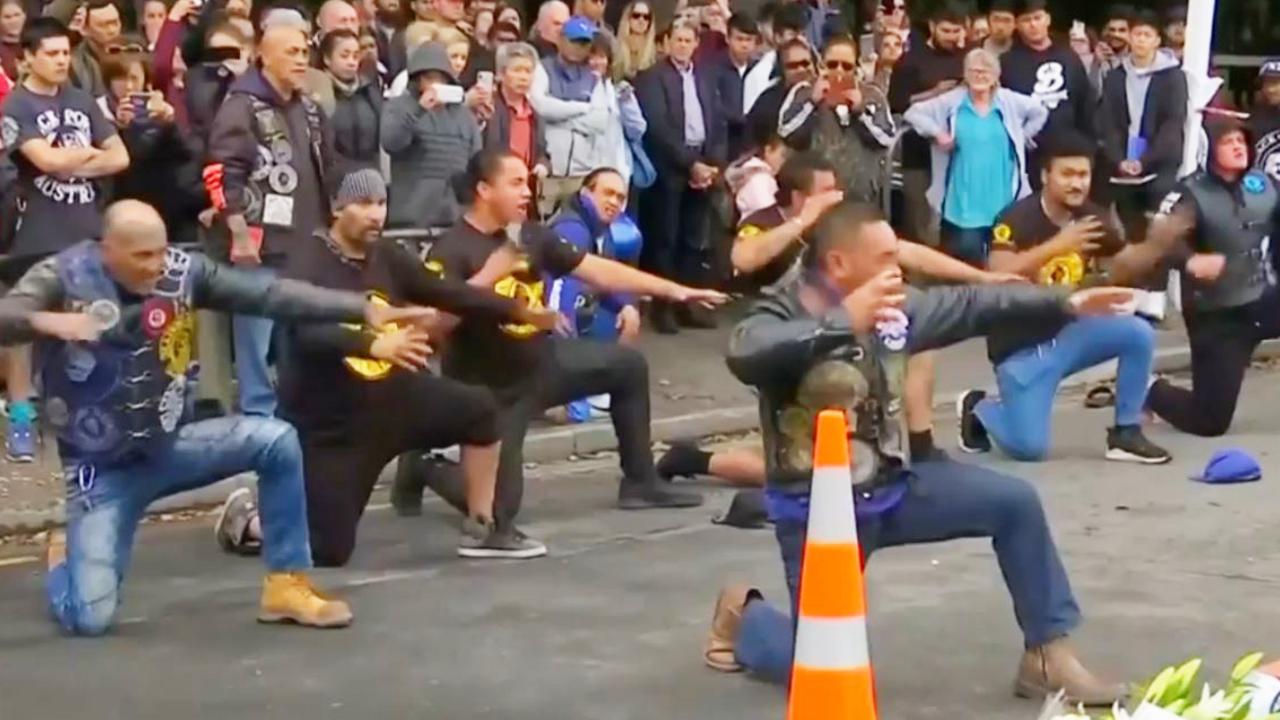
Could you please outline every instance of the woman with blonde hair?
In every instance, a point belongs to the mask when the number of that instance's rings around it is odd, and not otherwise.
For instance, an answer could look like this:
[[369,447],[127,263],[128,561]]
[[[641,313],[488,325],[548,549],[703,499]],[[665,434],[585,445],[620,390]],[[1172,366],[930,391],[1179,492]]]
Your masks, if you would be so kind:
[[631,79],[641,72],[654,65],[658,57],[655,35],[655,19],[653,6],[646,0],[634,0],[625,7],[619,24],[617,50],[613,65],[614,79]]

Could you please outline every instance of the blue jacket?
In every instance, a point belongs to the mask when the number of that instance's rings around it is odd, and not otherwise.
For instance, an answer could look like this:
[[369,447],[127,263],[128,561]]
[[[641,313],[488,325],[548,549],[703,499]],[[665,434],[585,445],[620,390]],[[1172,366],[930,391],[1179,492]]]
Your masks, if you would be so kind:
[[[579,335],[585,334],[593,321],[596,306],[615,315],[628,305],[634,304],[636,298],[624,293],[615,293],[598,296],[587,284],[571,275],[548,279],[546,305],[568,317]],[[618,260],[609,226],[602,221],[588,196],[579,191],[567,199],[551,222],[551,228],[563,239],[583,251],[613,260]]]

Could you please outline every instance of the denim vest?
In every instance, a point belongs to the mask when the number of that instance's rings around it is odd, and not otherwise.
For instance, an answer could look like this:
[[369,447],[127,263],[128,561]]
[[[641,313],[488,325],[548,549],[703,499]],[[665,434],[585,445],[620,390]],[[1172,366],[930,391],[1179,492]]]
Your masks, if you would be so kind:
[[169,445],[187,408],[187,387],[193,383],[198,367],[194,355],[194,321],[190,256],[177,248],[168,248],[162,278],[142,303],[122,310],[119,292],[103,264],[98,243],[86,240],[57,256],[57,272],[65,292],[64,311],[89,313],[108,327],[96,343],[41,342],[39,347],[46,416],[57,434],[60,453],[65,459],[106,464],[119,464],[141,459]]

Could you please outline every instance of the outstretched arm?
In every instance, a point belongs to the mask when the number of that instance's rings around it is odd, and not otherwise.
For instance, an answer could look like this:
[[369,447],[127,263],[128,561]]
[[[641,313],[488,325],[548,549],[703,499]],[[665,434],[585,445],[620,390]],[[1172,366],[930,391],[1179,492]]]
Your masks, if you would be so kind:
[[723,293],[713,290],[688,287],[633,268],[625,264],[588,253],[571,274],[601,291],[652,296],[675,302],[697,302],[716,305],[724,303],[728,298]]
[[1012,320],[1060,320],[1072,313],[1066,290],[1029,285],[1009,284],[1001,285],[935,287],[925,291],[912,291],[908,296],[906,311],[910,319],[910,350],[914,353],[947,346],[975,336],[986,334],[997,323]]

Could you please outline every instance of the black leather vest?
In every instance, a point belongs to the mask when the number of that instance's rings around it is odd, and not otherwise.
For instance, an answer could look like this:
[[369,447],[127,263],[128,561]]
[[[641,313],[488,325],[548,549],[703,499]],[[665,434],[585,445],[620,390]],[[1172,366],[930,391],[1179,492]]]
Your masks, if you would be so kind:
[[1224,255],[1226,262],[1222,275],[1213,283],[1205,284],[1185,276],[1184,295],[1186,305],[1201,310],[1217,310],[1242,306],[1258,300],[1267,289],[1276,286],[1276,274],[1271,243],[1271,236],[1280,195],[1274,183],[1259,171],[1250,171],[1235,185],[1229,185],[1207,172],[1200,172],[1184,181],[1183,188],[1195,202],[1197,224],[1193,243],[1196,251]]

